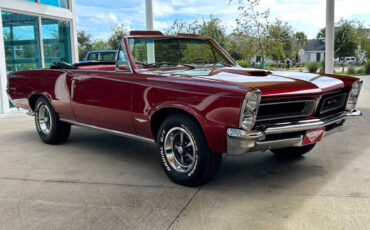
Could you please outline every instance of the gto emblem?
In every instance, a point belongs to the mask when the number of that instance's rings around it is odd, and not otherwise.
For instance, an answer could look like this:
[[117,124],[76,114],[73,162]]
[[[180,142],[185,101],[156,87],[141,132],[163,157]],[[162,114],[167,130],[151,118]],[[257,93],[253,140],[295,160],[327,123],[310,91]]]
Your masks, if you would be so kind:
[[334,99],[327,100],[326,103],[328,105],[332,105],[337,103],[337,98],[332,98]]

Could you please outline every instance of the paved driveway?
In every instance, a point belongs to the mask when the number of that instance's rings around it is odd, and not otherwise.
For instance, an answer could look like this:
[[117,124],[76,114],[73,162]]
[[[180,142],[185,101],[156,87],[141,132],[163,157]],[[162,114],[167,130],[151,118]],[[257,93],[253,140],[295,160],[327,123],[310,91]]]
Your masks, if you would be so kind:
[[210,183],[199,188],[187,188],[171,183],[161,169],[153,146],[120,137],[79,128],[73,126],[71,138],[66,144],[54,146],[42,144],[35,131],[32,118],[22,114],[0,115],[0,229],[168,229],[351,229],[369,229],[370,219],[370,76],[364,78],[364,85],[358,106],[365,114],[351,130],[331,136],[321,143],[307,156],[296,160],[279,160],[270,152],[259,152],[237,157],[225,157],[222,167],[217,177]]

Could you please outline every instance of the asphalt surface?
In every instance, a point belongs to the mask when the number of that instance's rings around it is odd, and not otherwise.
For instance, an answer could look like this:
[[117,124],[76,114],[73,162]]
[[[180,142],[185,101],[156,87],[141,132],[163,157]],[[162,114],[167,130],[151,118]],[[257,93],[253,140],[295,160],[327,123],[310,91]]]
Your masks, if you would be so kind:
[[69,141],[62,145],[51,146],[42,143],[36,133],[33,118],[21,113],[13,113],[0,116],[0,229],[38,229],[200,229],[370,229],[370,76],[365,76],[358,108],[365,113],[349,131],[329,136],[317,145],[314,150],[304,157],[294,160],[284,160],[277,158],[269,151],[248,154],[241,157],[226,156],[218,175],[211,183],[198,188],[190,188],[179,186],[171,182],[161,170],[154,146],[125,138],[81,128],[73,127]]

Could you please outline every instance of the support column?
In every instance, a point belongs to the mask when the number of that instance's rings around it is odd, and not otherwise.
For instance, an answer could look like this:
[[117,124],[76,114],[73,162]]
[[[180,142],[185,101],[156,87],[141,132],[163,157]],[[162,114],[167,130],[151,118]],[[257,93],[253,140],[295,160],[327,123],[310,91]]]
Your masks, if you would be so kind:
[[[152,0],[146,0],[146,26],[148,31],[152,30],[154,29],[153,22],[153,11]],[[152,43],[147,43],[147,63],[155,63],[155,49],[154,42],[150,42]]]
[[146,0],[146,26],[147,30],[153,30],[154,26],[153,28],[153,11],[152,0]]
[[79,61],[78,44],[77,33],[76,14],[75,2],[74,0],[70,0],[69,2],[69,6],[72,12],[73,17],[72,18],[70,26],[70,33],[71,41],[70,43],[71,47],[72,63],[78,63]]
[[[7,83],[6,64],[5,48],[3,34],[3,27],[2,18],[0,14],[0,113],[5,113],[8,109],[9,111],[9,102],[8,97],[6,91]],[[0,13],[2,9],[0,7]]]
[[329,74],[333,74],[334,72],[334,16],[335,4],[335,0],[326,0],[326,28],[325,49],[325,73]]

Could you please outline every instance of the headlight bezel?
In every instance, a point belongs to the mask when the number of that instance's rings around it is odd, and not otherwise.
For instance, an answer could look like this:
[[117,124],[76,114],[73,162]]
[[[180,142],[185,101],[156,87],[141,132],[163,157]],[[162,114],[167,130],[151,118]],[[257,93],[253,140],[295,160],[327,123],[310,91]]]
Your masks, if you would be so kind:
[[[250,91],[245,95],[245,96],[241,106],[239,122],[239,128],[249,131],[253,128],[256,121],[258,111],[261,99],[261,91],[257,89],[254,90]],[[251,121],[249,126],[246,126],[243,122],[247,114],[251,114],[253,117]]]
[[362,86],[363,81],[361,80],[356,80],[356,81],[352,83],[351,90],[349,91],[346,103],[345,110],[350,111],[354,110],[356,107],[357,102],[359,97]]

